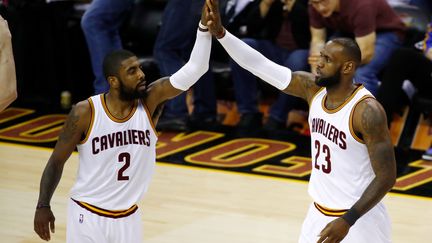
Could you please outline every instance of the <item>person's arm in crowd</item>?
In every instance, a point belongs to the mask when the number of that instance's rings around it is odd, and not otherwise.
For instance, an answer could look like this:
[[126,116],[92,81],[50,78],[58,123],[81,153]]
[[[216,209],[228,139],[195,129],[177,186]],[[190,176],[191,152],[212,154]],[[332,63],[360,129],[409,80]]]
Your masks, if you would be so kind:
[[374,56],[375,48],[376,34],[377,33],[373,32],[371,33],[361,37],[356,37],[355,39],[359,46],[361,51],[362,57],[361,64],[366,64],[370,62]]
[[320,52],[324,46],[326,41],[327,35],[326,29],[324,28],[319,28],[310,27],[311,35],[311,41],[309,55],[308,61],[311,66],[311,69],[312,73],[315,73],[316,67],[320,57]]
[[377,14],[373,4],[366,3],[364,4],[360,4],[352,14],[351,19],[353,27],[352,31],[355,37],[355,39],[360,48],[362,57],[361,62],[362,65],[367,64],[373,59],[375,53],[376,37],[376,29],[377,23],[376,16]]
[[259,5],[260,14],[261,18],[265,18],[269,12],[269,11],[273,4],[275,0],[261,0],[260,4]]
[[7,106],[11,104],[17,97],[17,85],[14,60],[12,48],[11,34],[8,27],[7,23],[0,15],[0,111],[4,110]]

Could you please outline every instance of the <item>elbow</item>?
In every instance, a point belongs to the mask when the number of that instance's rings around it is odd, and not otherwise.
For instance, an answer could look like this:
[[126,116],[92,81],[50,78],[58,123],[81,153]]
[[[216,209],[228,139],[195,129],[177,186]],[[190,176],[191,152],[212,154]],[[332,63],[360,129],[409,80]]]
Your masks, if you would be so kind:
[[203,66],[201,69],[202,75],[204,75],[209,69],[209,63],[208,62],[204,65]]
[[389,180],[389,190],[391,190],[393,188],[396,183],[396,173],[394,173]]
[[394,186],[396,182],[396,173],[390,173],[392,174],[385,177],[385,182],[384,180],[383,184],[387,192],[391,190]]
[[373,52],[369,52],[365,51],[364,54],[362,51],[362,64],[367,64],[371,62],[374,57],[374,53]]
[[14,90],[11,95],[11,102],[15,101],[17,99],[18,95],[17,91],[15,90]]
[[9,105],[16,100],[18,96],[17,91],[18,90],[13,90],[8,97],[8,105]]
[[11,103],[17,99],[17,91],[15,90],[11,92],[11,93],[4,97],[0,97],[0,112],[7,108]]

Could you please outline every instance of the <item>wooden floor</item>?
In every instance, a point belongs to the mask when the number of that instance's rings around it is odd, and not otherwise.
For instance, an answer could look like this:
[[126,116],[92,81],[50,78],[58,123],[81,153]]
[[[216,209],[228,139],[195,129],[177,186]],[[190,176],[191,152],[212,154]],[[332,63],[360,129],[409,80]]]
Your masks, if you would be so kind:
[[[310,200],[307,194],[307,184],[303,182],[200,169],[158,163],[157,169],[149,193],[140,205],[143,212],[145,242],[152,243],[283,243],[296,242]],[[33,222],[34,208],[37,201],[40,175],[52,150],[48,149],[0,143],[0,190],[1,194],[0,207],[0,230],[1,242],[10,243],[23,243],[42,242],[33,231]],[[432,217],[432,200],[422,198],[401,196],[397,194],[390,194],[384,199],[393,222],[393,241],[399,243],[421,243],[430,242],[430,236]],[[65,242],[66,204],[69,190],[73,184],[77,165],[77,157],[75,153],[68,162],[61,181],[52,201],[52,207],[56,216],[56,231],[50,242]]]

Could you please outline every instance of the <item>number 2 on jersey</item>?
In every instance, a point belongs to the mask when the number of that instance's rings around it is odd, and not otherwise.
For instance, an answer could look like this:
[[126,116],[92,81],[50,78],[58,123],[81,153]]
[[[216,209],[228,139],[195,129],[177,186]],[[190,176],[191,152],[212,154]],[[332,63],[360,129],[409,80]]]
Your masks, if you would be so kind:
[[325,160],[327,164],[318,165],[318,158],[320,154],[321,149],[321,145],[319,141],[317,140],[315,140],[315,147],[316,151],[314,167],[319,170],[321,169],[324,173],[329,174],[331,171],[331,158],[330,151],[329,147],[325,144],[322,145],[322,151],[325,156]]
[[120,154],[119,154],[118,158],[118,162],[122,163],[124,162],[125,164],[119,169],[117,179],[120,181],[125,180],[129,180],[129,176],[127,176],[123,175],[123,173],[130,165],[130,154],[125,152]]

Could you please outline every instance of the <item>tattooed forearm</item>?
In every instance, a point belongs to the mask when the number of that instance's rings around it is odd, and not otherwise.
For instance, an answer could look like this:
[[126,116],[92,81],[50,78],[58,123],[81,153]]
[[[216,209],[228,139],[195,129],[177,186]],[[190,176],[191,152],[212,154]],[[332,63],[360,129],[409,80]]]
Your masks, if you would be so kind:
[[56,166],[52,163],[48,163],[43,173],[42,178],[40,184],[40,193],[38,202],[40,202],[44,204],[49,204],[49,203],[54,192],[60,180],[61,176],[62,176],[63,166],[59,167]]
[[394,155],[393,151],[392,146],[385,142],[381,142],[375,144],[369,148],[369,152],[372,163],[373,169],[376,175],[376,176],[373,180],[368,186],[361,197],[354,206],[361,215],[362,215],[368,211],[378,203],[393,186],[395,182],[396,178],[396,172]]
[[374,169],[378,170],[387,171],[389,168],[388,164],[392,162],[395,160],[394,155],[392,144],[386,141],[381,141],[383,142],[376,142],[371,144],[368,148],[369,155],[372,162],[377,162],[373,164],[377,167]]
[[369,155],[375,175],[375,177],[366,189],[362,196],[354,206],[360,214],[363,214],[379,202],[392,187],[394,185],[396,176],[396,166],[393,147],[388,130],[384,111],[376,100],[369,99],[360,105],[358,111],[361,112],[357,118],[359,131],[363,137],[368,150]]
[[70,141],[77,130],[78,126],[78,122],[80,118],[79,115],[77,115],[74,108],[71,112],[67,119],[59,136],[59,138],[58,142],[62,143],[66,143],[70,142]]

